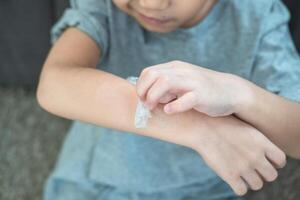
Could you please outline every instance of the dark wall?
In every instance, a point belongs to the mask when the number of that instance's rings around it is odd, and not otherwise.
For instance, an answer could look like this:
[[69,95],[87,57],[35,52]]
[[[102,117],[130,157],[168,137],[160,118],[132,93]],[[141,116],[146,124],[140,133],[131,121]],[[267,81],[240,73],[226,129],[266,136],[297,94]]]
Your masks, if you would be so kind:
[[[23,85],[32,87],[36,86],[41,68],[50,47],[49,31],[53,24],[62,13],[64,9],[68,4],[68,0],[28,0],[24,1],[16,0],[2,0],[0,3],[0,23],[1,27],[0,32],[0,85]],[[291,32],[298,47],[299,52],[300,50],[300,0],[285,0],[284,2],[287,4],[292,14],[291,27]]]
[[292,17],[290,23],[290,27],[291,33],[293,37],[293,38],[298,50],[299,53],[300,51],[300,1],[298,0],[284,0],[285,3],[289,9],[291,13]]
[[0,33],[0,84],[12,84],[33,86],[37,83],[38,75],[50,45],[49,44],[49,30],[53,22],[52,4],[50,0],[28,0],[24,1],[16,0],[6,0],[4,1],[0,1],[0,22],[1,26]]
[[62,14],[66,7],[68,7],[69,3],[69,0],[58,0],[54,1],[54,10],[55,20],[57,20]]

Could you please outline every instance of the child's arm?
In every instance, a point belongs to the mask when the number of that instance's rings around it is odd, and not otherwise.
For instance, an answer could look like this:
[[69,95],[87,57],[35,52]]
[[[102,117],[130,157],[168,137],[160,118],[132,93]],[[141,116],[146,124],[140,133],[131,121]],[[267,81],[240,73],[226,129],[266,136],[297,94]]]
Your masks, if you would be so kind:
[[288,25],[289,19],[289,15],[288,11],[281,1],[274,1],[274,5],[271,8],[270,12],[266,12],[265,22],[261,39],[257,49],[258,53],[255,59],[254,67],[251,72],[252,76],[251,81],[238,79],[237,84],[244,85],[246,89],[240,93],[241,95],[248,93],[250,97],[247,101],[242,101],[239,108],[235,112],[237,116],[256,127],[266,135],[270,139],[284,150],[290,156],[300,159],[300,57],[296,50],[290,35]]
[[161,105],[154,110],[146,128],[136,129],[133,122],[137,100],[136,88],[126,80],[109,73],[95,69],[100,53],[95,42],[80,31],[72,28],[64,33],[56,43],[50,53],[45,64],[41,75],[37,93],[38,102],[44,109],[56,115],[75,120],[79,120],[98,125],[138,134],[155,138],[192,148],[200,154],[211,168],[223,179],[228,183],[237,194],[243,195],[247,190],[244,180],[249,184],[251,188],[256,190],[262,188],[263,180],[272,181],[277,177],[277,172],[272,163],[281,168],[285,163],[285,154],[256,129],[232,116],[212,118],[193,110],[176,114],[171,116],[164,113]]
[[259,87],[251,82],[244,79],[241,79],[240,83],[242,83],[249,88],[252,98],[250,98],[246,101],[241,102],[240,106],[236,112],[236,116],[247,122],[257,128],[265,134],[270,139],[279,146],[289,155],[295,158],[300,158],[300,104],[297,102],[288,100],[282,97],[272,93]]
[[[141,99],[152,109],[168,94],[176,94],[179,98],[163,106],[165,111],[168,106],[175,114],[192,108],[202,113],[215,117],[224,116],[234,114],[246,122],[257,128],[281,148],[289,155],[296,158],[300,158],[300,104],[294,101],[288,100],[263,89],[251,82],[236,75],[222,73],[210,70],[184,62],[176,61],[146,68],[141,74],[137,86],[137,91]],[[300,94],[299,82],[294,87],[299,88],[299,90],[288,88],[289,95],[294,94],[296,96]],[[295,69],[293,76],[287,79],[295,80],[298,75],[298,81],[300,81],[300,72]],[[285,80],[278,79],[276,84],[279,85]],[[262,73],[262,70],[258,70],[258,73]]]
[[[188,113],[172,117],[163,118],[163,112],[158,116],[154,116],[152,121],[147,128],[141,129],[134,128],[134,118],[137,101],[137,97],[135,87],[125,79],[119,77],[101,70],[95,69],[99,59],[100,52],[95,42],[85,34],[75,28],[71,28],[65,31],[55,44],[52,49],[45,63],[41,74],[37,92],[37,98],[40,105],[46,110],[56,115],[74,120],[78,120],[124,131],[131,132],[153,137],[186,146],[190,146],[194,139],[189,133],[184,133],[188,130],[185,126],[189,127],[192,123],[187,116],[192,114]],[[164,120],[163,124],[159,121],[153,119],[159,119]],[[199,120],[198,124],[200,127],[201,123]]]
[[[171,113],[178,113],[192,108],[200,112],[214,117],[218,117],[233,114],[258,129],[276,144],[280,147],[289,155],[295,158],[300,158],[300,105],[298,102],[289,100],[266,90],[251,82],[236,75],[222,73],[210,70],[184,62],[176,61],[146,68],[141,74],[137,86],[137,90],[142,100],[153,109],[169,91],[179,91],[179,93],[172,93],[179,96],[179,98],[165,105],[164,110],[168,107],[174,112]],[[296,96],[300,94],[299,82],[289,87],[299,88],[299,90],[285,87],[287,94]],[[291,81],[297,78],[300,82],[300,75],[299,70],[294,70],[294,74],[289,73]],[[280,85],[284,80],[278,78],[276,85]],[[180,91],[188,91],[182,95]],[[185,78],[178,78],[184,74]],[[285,80],[290,78],[286,75]],[[258,73],[263,73],[261,69]]]

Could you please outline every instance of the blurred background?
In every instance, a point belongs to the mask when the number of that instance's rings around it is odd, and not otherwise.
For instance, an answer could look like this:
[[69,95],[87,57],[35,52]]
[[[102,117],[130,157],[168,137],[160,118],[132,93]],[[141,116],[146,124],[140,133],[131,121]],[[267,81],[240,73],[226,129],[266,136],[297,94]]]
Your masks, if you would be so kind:
[[[59,151],[65,135],[71,123],[71,121],[52,115],[46,112],[39,107],[35,96],[35,92],[37,85],[40,71],[50,47],[50,29],[53,24],[61,15],[63,11],[68,5],[68,0],[28,0],[24,1],[16,0],[0,0],[0,47],[0,200],[35,200],[42,199],[43,184],[48,175],[53,168]],[[256,200],[300,200],[300,161],[289,159],[288,164],[285,168],[281,170],[279,178],[273,183],[268,184],[259,192],[252,192],[247,195],[247,199]],[[290,31],[300,53],[300,0],[284,0],[292,15],[292,19],[290,23]]]

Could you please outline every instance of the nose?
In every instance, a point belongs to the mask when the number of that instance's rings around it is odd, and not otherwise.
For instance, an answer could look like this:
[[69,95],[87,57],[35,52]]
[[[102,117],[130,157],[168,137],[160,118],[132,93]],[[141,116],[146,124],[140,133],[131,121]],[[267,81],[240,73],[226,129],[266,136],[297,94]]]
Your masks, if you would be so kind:
[[163,10],[169,7],[171,3],[171,0],[141,0],[139,1],[141,6],[142,7],[146,9],[161,10]]

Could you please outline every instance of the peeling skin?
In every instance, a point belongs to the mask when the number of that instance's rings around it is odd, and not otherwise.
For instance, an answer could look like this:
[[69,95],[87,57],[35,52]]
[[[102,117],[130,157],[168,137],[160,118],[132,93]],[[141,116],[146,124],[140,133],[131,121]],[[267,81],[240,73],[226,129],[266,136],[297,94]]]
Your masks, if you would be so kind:
[[[145,105],[144,107],[144,105],[140,99],[138,99],[138,101],[135,114],[134,126],[137,128],[143,128],[147,127],[147,125],[148,119],[152,117],[151,112]],[[131,84],[136,85],[138,78],[139,77],[135,77],[131,76],[126,79],[126,80],[130,82]]]

